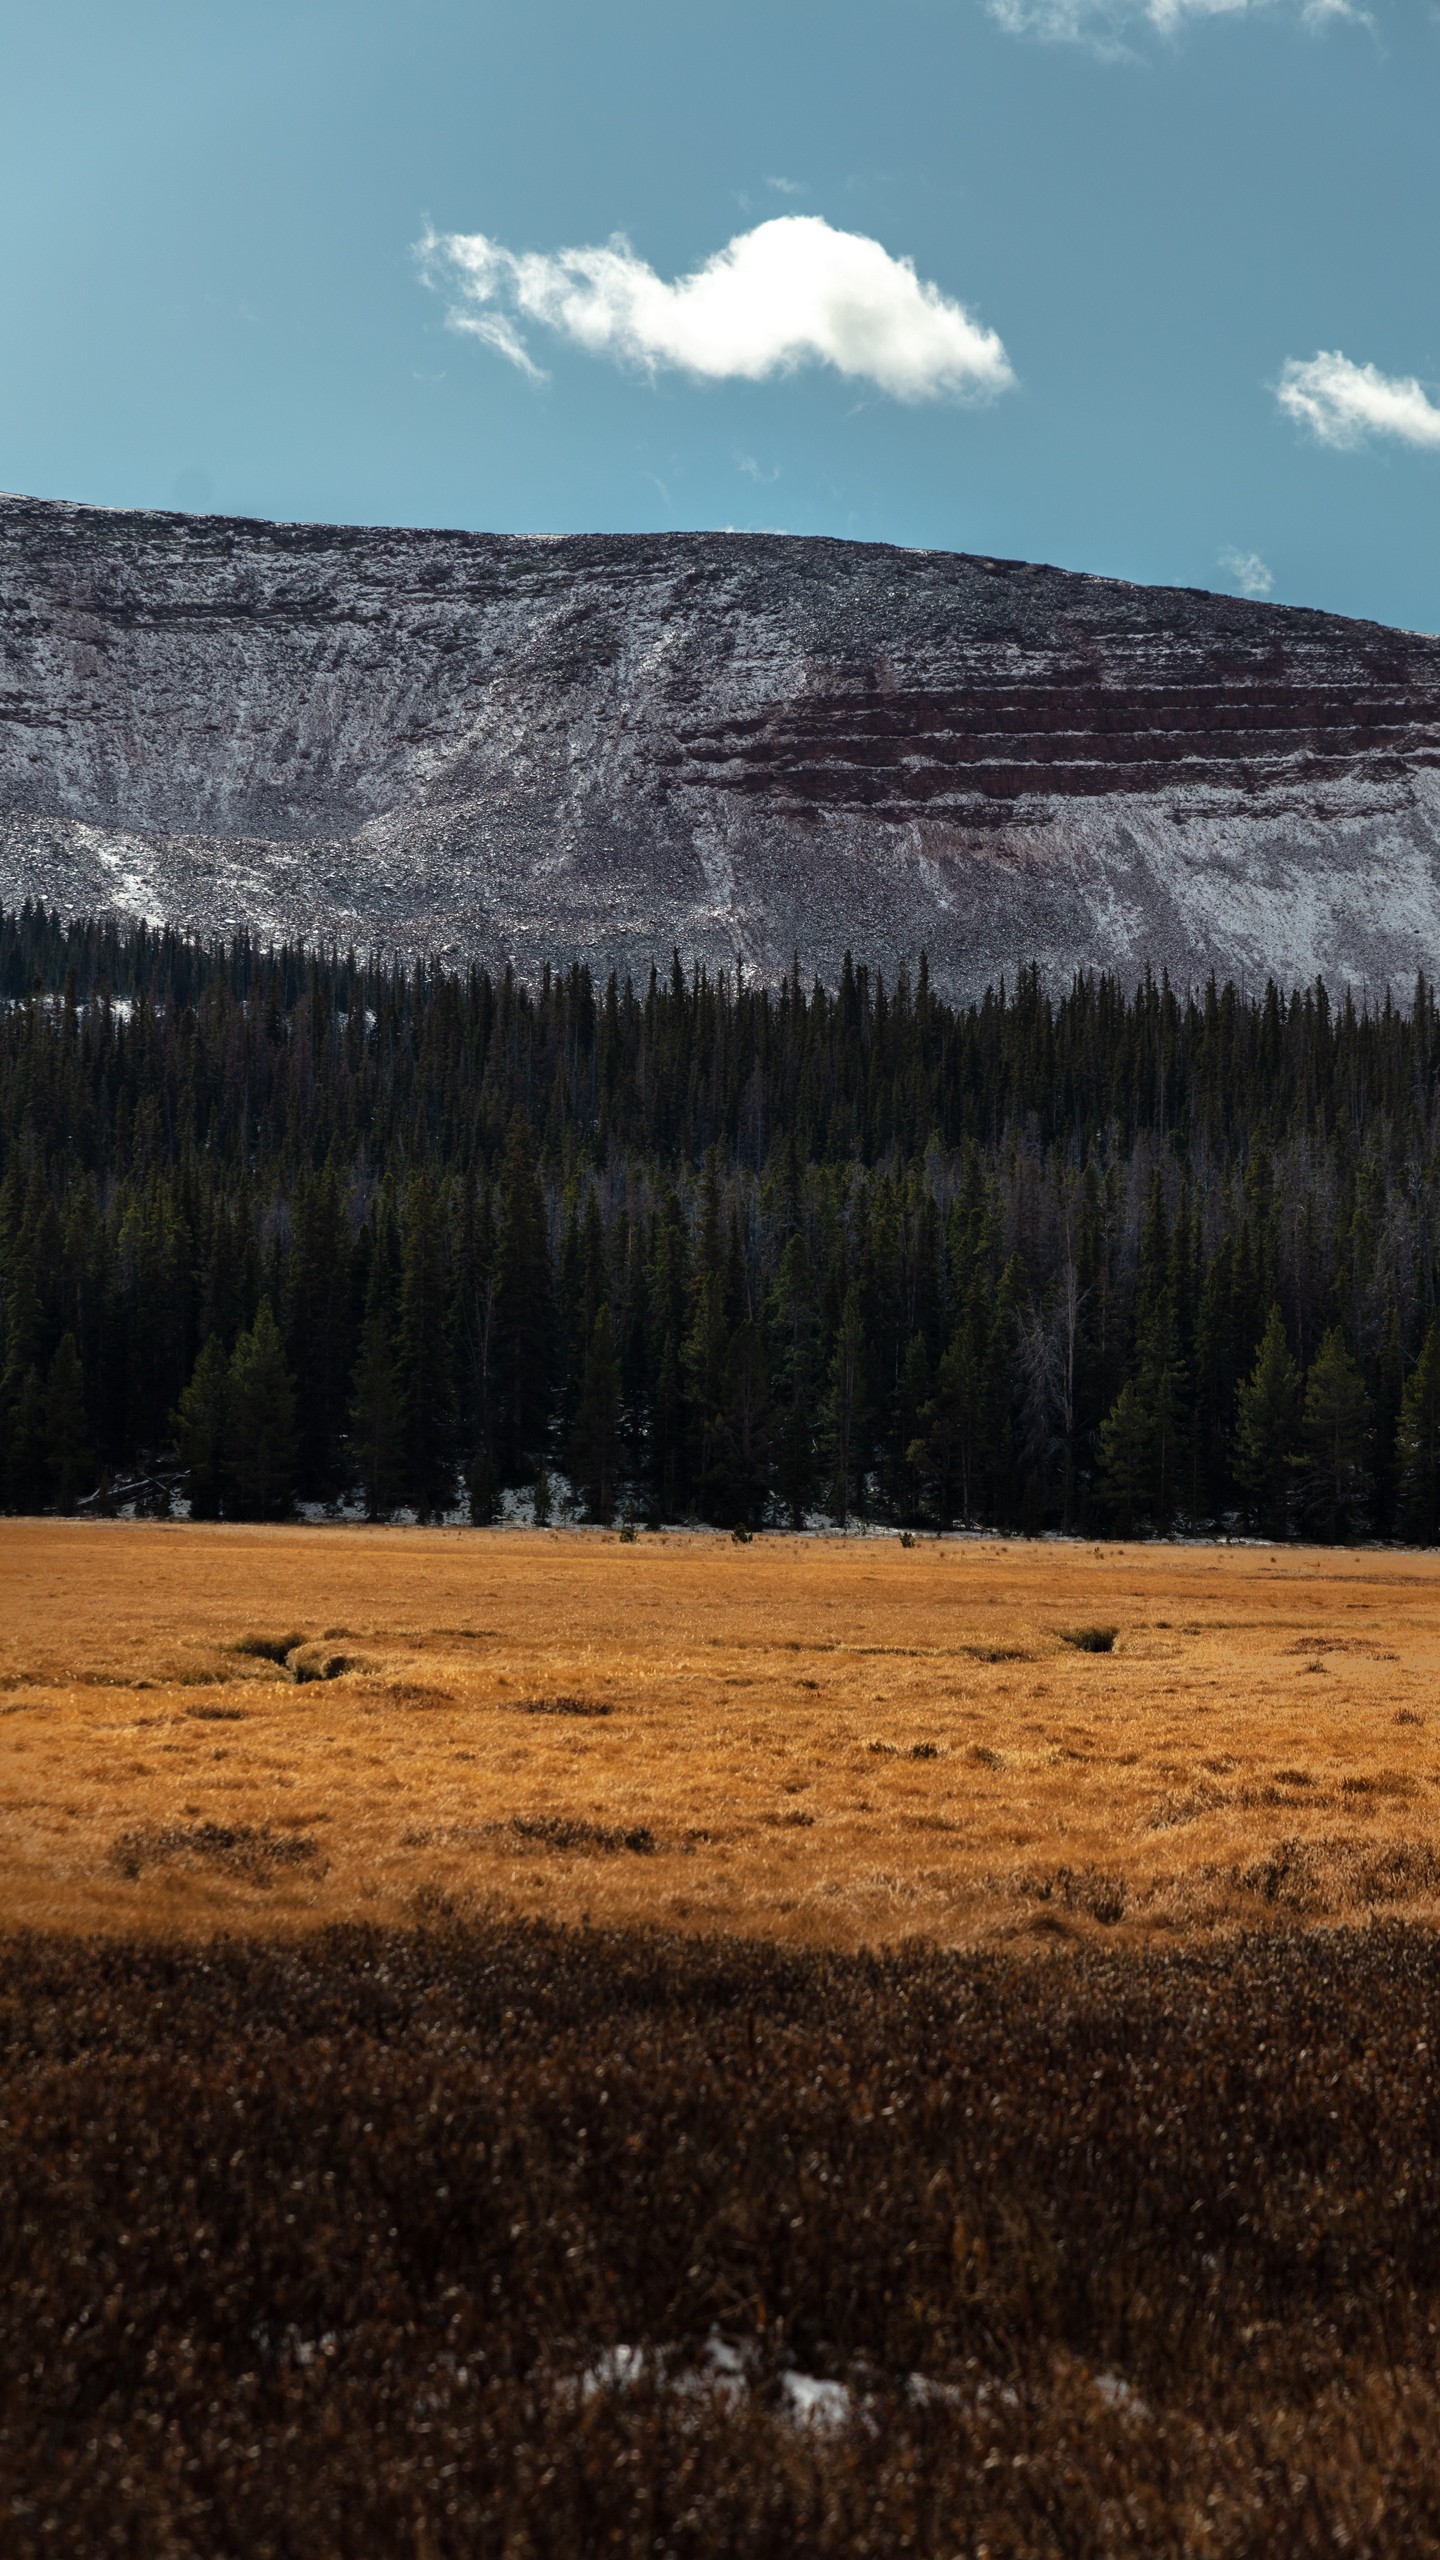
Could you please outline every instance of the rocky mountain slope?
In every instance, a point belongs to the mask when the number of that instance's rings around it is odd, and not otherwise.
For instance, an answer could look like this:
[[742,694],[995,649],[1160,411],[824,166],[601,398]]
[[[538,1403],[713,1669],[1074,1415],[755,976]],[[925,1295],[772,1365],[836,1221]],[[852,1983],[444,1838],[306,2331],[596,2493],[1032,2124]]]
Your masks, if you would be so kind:
[[671,955],[835,974],[846,947],[889,970],[927,950],[938,984],[963,994],[1031,959],[1061,980],[1079,966],[1305,980],[1402,985],[1440,961],[1440,641],[1336,617],[983,559],[787,537],[712,535],[537,538],[299,526],[91,509],[0,499],[0,900],[41,893],[64,910],[145,914],[208,932],[239,926],[538,966],[575,957],[637,971]]

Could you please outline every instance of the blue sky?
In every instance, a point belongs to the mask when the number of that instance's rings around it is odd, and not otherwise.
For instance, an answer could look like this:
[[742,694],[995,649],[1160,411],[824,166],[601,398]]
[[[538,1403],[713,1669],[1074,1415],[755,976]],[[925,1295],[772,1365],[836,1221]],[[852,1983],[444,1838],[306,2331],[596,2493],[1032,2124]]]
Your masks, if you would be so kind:
[[818,532],[1032,558],[1147,580],[1250,590],[1435,631],[1440,621],[1440,11],[1427,0],[1230,0],[745,0],[522,0],[7,0],[0,12],[0,486],[114,505],[193,505],[264,516],[543,531],[724,526]]

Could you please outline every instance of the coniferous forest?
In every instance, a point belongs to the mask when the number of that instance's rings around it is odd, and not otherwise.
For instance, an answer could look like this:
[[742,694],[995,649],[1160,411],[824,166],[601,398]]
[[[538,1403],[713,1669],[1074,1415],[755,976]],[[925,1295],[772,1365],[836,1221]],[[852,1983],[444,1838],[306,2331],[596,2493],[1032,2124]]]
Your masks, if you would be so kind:
[[892,985],[848,962],[836,989],[685,972],[599,987],[581,968],[539,983],[236,941],[228,949],[25,909],[0,915],[0,1491],[10,1510],[188,1502],[194,1516],[284,1519],[302,1502],[493,1521],[516,1491],[547,1515],[760,1528],[815,1520],[1132,1534],[1221,1528],[1335,1539],[1440,1535],[1440,1314],[1437,1308],[1440,1021],[1431,987],[1363,1008],[1325,993],[1079,981],[1062,996],[1029,977],[960,1009],[935,996],[924,968]]

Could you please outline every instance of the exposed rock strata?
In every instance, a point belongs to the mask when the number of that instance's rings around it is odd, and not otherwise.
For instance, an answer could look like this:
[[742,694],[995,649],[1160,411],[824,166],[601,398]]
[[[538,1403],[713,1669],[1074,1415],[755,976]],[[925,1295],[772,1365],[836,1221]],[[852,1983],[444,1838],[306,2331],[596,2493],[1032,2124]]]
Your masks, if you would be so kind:
[[847,946],[889,969],[927,949],[938,983],[964,993],[1032,958],[1060,979],[1079,967],[1403,983],[1440,959],[1440,641],[1331,616],[960,556],[774,537],[695,535],[552,539],[307,527],[93,510],[0,500],[0,898],[42,893],[60,906],[484,957],[642,967],[671,955],[834,973]]

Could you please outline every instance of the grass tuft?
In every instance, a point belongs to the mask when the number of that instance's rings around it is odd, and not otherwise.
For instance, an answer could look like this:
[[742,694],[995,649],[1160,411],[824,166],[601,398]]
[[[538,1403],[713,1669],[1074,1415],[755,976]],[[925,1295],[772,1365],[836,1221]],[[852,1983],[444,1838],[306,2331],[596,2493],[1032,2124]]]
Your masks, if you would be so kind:
[[278,1834],[263,1828],[203,1822],[191,1827],[173,1825],[129,1830],[118,1836],[111,1853],[113,1863],[126,1878],[138,1879],[146,1868],[188,1858],[210,1862],[252,1878],[265,1875],[266,1870],[307,1864],[319,1855],[315,1840],[298,1834]]
[[514,1701],[515,1711],[532,1716],[565,1717],[590,1719],[609,1717],[612,1712],[611,1702],[567,1694],[558,1694],[551,1696],[537,1696]]
[[513,1816],[509,1828],[517,1838],[551,1849],[590,1851],[606,1854],[629,1853],[643,1855],[653,1854],[658,1846],[654,1833],[648,1826],[608,1826],[577,1818],[554,1816]]

